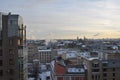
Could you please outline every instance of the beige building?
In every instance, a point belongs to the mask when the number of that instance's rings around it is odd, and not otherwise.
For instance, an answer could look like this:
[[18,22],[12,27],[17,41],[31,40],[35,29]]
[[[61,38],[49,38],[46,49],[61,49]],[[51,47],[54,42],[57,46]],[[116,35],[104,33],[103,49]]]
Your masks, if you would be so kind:
[[[100,59],[96,57],[97,58],[93,57],[95,58],[88,58],[84,57],[80,58],[84,60],[84,65],[86,66],[87,74],[87,80],[120,80],[120,75],[119,77],[120,73],[120,58],[117,57],[120,56],[120,53],[116,54],[115,55],[114,53],[110,55],[109,53],[109,58],[105,59]],[[115,56],[116,55],[118,56]]]
[[25,43],[26,39],[26,28],[23,24],[22,17],[16,14],[10,14],[12,13],[6,14],[0,13],[0,80],[27,80],[27,48]]
[[40,63],[50,63],[53,58],[55,58],[56,54],[57,56],[57,51],[56,50],[48,49],[46,50],[38,50],[39,59]]
[[37,45],[33,43],[29,44],[27,44],[28,48],[28,63],[32,63],[34,59],[39,59],[38,52]]

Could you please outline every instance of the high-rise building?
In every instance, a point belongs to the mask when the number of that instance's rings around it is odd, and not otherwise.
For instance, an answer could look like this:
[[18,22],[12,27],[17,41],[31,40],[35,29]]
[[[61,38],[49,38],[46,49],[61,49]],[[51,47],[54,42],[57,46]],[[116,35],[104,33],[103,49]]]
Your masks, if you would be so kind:
[[27,48],[25,43],[26,39],[26,26],[23,25],[23,21],[21,16],[17,14],[13,14],[9,13],[9,14],[0,13],[0,80],[27,80]]

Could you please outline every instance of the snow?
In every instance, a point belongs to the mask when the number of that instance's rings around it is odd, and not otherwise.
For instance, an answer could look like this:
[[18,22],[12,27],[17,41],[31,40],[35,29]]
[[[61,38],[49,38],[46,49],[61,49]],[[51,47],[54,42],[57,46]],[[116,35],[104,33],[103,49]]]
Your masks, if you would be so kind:
[[72,53],[67,53],[66,56],[66,58],[75,58],[76,56],[76,54]]
[[86,71],[82,68],[68,68],[68,72],[78,73],[82,72],[84,72]]
[[31,78],[33,77],[29,78],[27,79],[29,80],[35,80],[35,78]]
[[91,61],[95,59],[100,59],[97,57],[91,57],[87,59],[90,60],[91,60]]
[[45,50],[38,50],[38,52],[51,52],[51,49],[47,49]]
[[46,80],[47,77],[50,76],[50,71],[45,71],[47,72],[41,72],[43,73],[39,74],[39,78],[42,80]]

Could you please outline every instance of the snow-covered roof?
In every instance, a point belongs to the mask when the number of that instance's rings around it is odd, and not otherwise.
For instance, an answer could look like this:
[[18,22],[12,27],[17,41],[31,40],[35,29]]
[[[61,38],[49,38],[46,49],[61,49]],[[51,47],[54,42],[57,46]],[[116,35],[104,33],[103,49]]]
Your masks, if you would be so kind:
[[76,54],[72,53],[67,53],[66,56],[66,58],[73,58],[77,57]]
[[39,78],[41,78],[41,80],[46,80],[46,77],[50,76],[50,71],[45,71],[47,72],[41,72],[43,73],[39,74]]
[[88,60],[92,60],[99,59],[98,57],[92,57],[88,58]]
[[80,56],[85,57],[90,57],[90,53],[88,52],[81,52],[77,54]]
[[82,68],[68,68],[67,72],[68,70],[68,73],[82,73],[86,71]]
[[35,78],[31,77],[29,78],[27,79],[29,80],[35,80]]
[[38,59],[34,59],[33,62],[39,62],[39,60]]
[[52,49],[48,49],[44,50],[38,50],[38,52],[50,52],[51,50]]
[[47,70],[46,65],[41,65],[41,70],[46,70],[46,68]]
[[69,50],[65,49],[59,49],[58,51],[57,49],[58,55],[60,55],[67,52]]

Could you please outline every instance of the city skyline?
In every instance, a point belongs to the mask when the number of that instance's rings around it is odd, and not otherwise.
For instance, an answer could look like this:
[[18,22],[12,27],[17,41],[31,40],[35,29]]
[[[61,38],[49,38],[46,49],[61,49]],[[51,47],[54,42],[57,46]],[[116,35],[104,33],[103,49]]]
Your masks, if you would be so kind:
[[85,36],[89,38],[120,38],[120,26],[119,22],[120,18],[120,4],[119,6],[120,1],[118,0],[75,0],[18,0],[11,0],[13,1],[5,0],[1,0],[0,7],[0,12],[4,12],[7,13],[12,12],[12,14],[19,14],[24,18],[24,22],[27,26],[27,38],[30,39],[55,39],[68,38],[73,39],[71,38],[81,37]]

